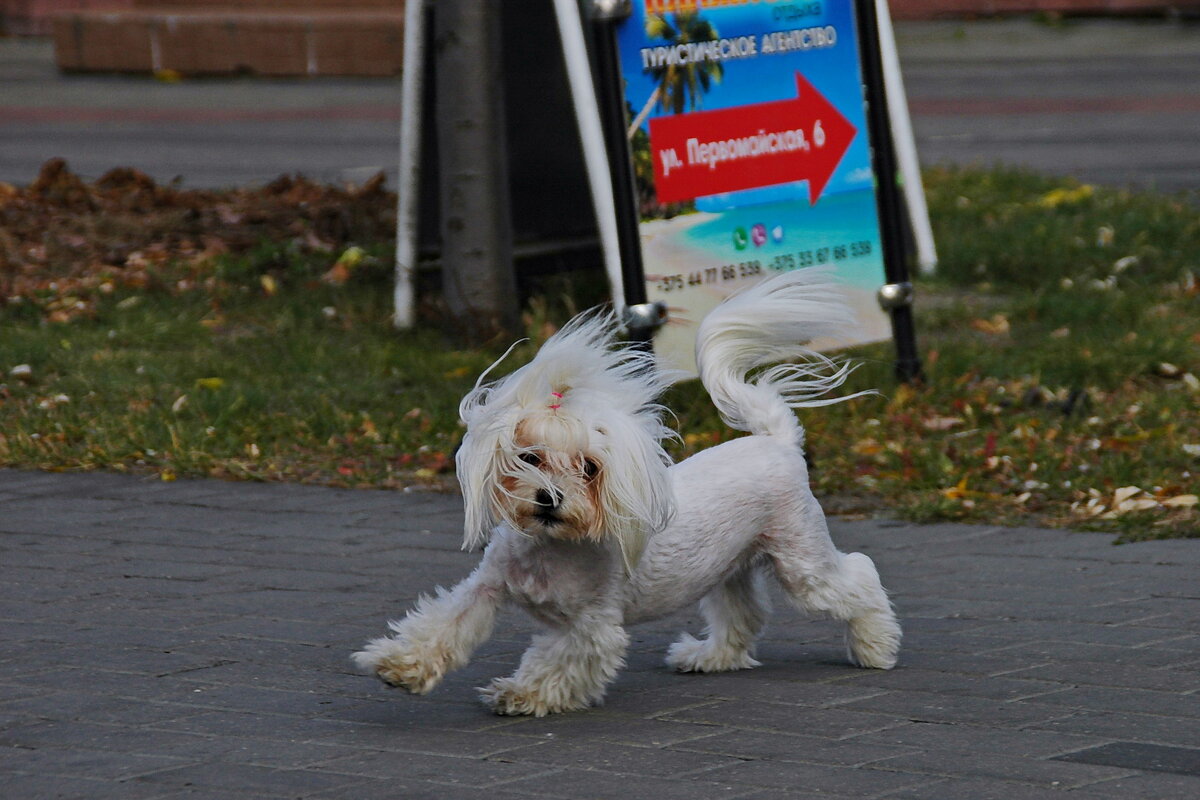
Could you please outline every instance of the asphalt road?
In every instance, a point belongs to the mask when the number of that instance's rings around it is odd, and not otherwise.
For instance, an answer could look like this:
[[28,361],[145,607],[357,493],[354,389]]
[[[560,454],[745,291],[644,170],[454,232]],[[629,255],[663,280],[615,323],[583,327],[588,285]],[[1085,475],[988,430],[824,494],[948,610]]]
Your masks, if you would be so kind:
[[912,23],[897,27],[897,39],[922,163],[1012,164],[1099,183],[1174,191],[1200,189],[1200,35],[1200,25],[1162,21],[1089,20],[1052,28],[1025,20],[968,23]]
[[[1085,20],[1052,27],[1026,20],[907,23],[897,25],[897,35],[922,163],[1013,164],[1096,182],[1176,191],[1200,189],[1200,25],[1168,21]],[[199,187],[263,183],[283,173],[300,172],[324,181],[360,180],[383,168],[395,175],[398,144],[399,84],[396,79],[271,80],[248,78],[159,82],[143,77],[59,75],[48,41],[0,40],[0,180],[26,184],[46,159],[61,155],[84,177],[97,177],[113,166],[136,166],[161,181],[181,176],[187,185]]]

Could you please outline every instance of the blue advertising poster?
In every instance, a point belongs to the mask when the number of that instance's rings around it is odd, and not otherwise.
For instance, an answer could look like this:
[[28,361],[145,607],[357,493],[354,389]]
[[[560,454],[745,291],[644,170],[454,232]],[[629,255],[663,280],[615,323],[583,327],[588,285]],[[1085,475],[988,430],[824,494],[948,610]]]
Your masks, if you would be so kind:
[[891,337],[890,322],[874,298],[885,277],[852,0],[634,0],[632,16],[621,24],[617,34],[637,192],[641,244],[648,300],[668,305],[668,322],[655,336],[655,350],[668,365],[690,370],[695,326],[725,295],[776,272],[816,265],[834,266],[859,319],[854,342],[879,341]]

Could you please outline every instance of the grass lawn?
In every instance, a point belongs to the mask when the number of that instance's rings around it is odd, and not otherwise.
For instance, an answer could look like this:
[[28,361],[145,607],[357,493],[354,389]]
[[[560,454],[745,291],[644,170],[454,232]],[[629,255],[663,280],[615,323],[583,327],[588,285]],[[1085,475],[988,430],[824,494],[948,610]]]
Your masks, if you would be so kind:
[[[1114,531],[1120,540],[1200,535],[1200,286],[1200,214],[1193,199],[1107,190],[1011,170],[936,170],[925,175],[941,263],[937,278],[919,280],[916,319],[927,381],[917,388],[894,383],[889,345],[857,349],[852,355],[863,363],[849,389],[876,387],[880,395],[803,413],[817,490],[838,510],[932,520],[1038,523]],[[504,346],[478,351],[459,350],[433,329],[399,336],[390,327],[389,242],[368,230],[345,226],[326,246],[296,246],[314,233],[302,227],[241,250],[211,246],[199,231],[186,258],[163,255],[109,264],[81,276],[72,263],[72,247],[44,248],[36,281],[16,266],[25,244],[0,243],[0,466],[62,470],[108,469],[174,478],[189,475],[394,488],[416,484],[451,485],[459,398]],[[696,384],[674,388],[667,401],[678,413],[681,456],[731,437]],[[535,340],[566,315],[545,310],[567,304],[552,295],[533,302],[527,324]],[[524,344],[511,359],[519,365],[534,347]],[[221,213],[222,224],[236,227],[237,213]],[[0,191],[0,215],[11,200]]]

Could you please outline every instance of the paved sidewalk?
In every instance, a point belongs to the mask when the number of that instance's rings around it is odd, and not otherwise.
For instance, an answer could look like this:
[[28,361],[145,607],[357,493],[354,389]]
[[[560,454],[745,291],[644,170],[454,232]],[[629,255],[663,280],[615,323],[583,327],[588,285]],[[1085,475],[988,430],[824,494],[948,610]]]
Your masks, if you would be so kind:
[[684,677],[662,667],[663,651],[681,628],[699,632],[694,615],[635,629],[630,662],[603,708],[539,720],[495,717],[475,701],[473,687],[513,669],[531,628],[520,615],[508,614],[474,662],[428,697],[410,697],[353,672],[346,656],[421,592],[464,576],[477,558],[458,551],[459,503],[457,497],[199,481],[162,483],[114,475],[57,475],[0,470],[0,791],[11,798],[438,798],[732,798],[875,797],[962,800],[1042,798],[1193,798],[1200,795],[1200,541],[1168,541],[1113,547],[1106,536],[1041,530],[834,520],[835,536],[843,549],[863,549],[878,561],[908,634],[899,667],[888,673],[851,668],[842,659],[837,625],[804,620],[779,602],[755,671]]

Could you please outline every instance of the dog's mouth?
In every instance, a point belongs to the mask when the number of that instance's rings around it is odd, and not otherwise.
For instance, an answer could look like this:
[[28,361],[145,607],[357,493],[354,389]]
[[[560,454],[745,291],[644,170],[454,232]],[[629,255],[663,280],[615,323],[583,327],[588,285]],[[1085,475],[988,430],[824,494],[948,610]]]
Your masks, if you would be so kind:
[[533,518],[547,527],[552,527],[562,522],[562,519],[553,511],[547,509],[538,511],[533,514]]

